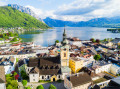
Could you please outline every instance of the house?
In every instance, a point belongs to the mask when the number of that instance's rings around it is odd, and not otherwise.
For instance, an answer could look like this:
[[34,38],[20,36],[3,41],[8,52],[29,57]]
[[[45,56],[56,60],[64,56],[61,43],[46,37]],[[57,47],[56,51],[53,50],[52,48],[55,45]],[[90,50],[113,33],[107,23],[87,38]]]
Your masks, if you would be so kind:
[[5,71],[4,66],[0,66],[0,89],[6,89],[6,86],[5,81],[6,83],[5,76]]
[[120,74],[120,66],[115,64],[112,64],[110,70],[111,73],[115,75]]
[[0,59],[0,65],[4,66],[5,72],[5,74],[10,74],[13,70],[14,72],[16,60],[15,58],[11,56],[12,57],[6,58],[4,57]]
[[113,47],[113,42],[107,41],[103,43],[102,44],[108,47]]
[[120,77],[116,77],[118,78],[111,79],[107,86],[101,89],[120,89]]
[[92,66],[93,67],[89,67],[88,70],[92,72],[93,70],[95,74],[98,74],[104,72],[110,72],[111,64],[112,63],[108,63],[104,61],[97,61],[99,62],[95,61]]
[[64,67],[63,66],[61,67],[62,77],[63,80],[66,78],[64,77],[71,74],[71,68],[67,67],[69,66]]
[[28,67],[27,67],[26,71],[29,76],[30,82],[38,82],[40,80],[45,80],[56,81],[60,79],[62,79],[61,65],[60,62],[60,56],[55,56],[57,57],[49,57],[39,58],[35,58],[29,59]]
[[81,47],[83,45],[80,39],[76,37],[72,37],[74,38],[69,38],[69,41],[71,45],[75,45],[79,47]]
[[66,76],[64,80],[64,85],[66,89],[88,89],[92,83],[92,80],[90,76],[86,73],[81,72],[81,73],[74,74]]
[[92,57],[94,56],[90,56],[86,58],[82,57],[77,57],[80,59],[84,61],[83,64],[84,67],[91,67],[94,61],[95,62],[94,58]]
[[26,72],[27,65],[26,61],[28,60],[26,59],[22,59],[24,60],[19,60],[18,65],[18,69],[20,74],[22,72],[20,71],[25,71]]
[[71,57],[69,60],[69,66],[71,69],[73,73],[78,73],[80,70],[81,68],[82,70],[83,64],[84,61],[80,59]]

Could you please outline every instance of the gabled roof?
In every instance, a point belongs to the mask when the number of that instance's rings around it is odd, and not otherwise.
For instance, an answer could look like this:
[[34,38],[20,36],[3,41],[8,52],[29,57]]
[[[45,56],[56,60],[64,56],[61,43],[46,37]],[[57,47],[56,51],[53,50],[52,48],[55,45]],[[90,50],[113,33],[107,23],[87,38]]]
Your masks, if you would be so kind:
[[15,59],[15,58],[11,56],[9,60],[14,63]]
[[19,67],[23,65],[24,63],[25,65],[24,60],[19,60],[18,64],[19,66]]
[[30,59],[29,61],[29,65],[27,66],[31,67],[35,67],[29,72],[32,73],[38,73],[38,71],[40,75],[55,75],[53,74],[57,75],[55,74],[61,74],[60,58],[60,56],[56,56],[58,57],[43,57],[45,58],[41,57],[43,58],[38,58]]
[[30,72],[31,73],[39,73],[39,71],[38,67],[34,67]]
[[28,63],[28,67],[33,67],[38,66],[39,60],[38,58],[30,58]]
[[5,83],[5,71],[4,66],[0,66],[0,83]]
[[92,82],[92,80],[90,76],[86,73],[78,73],[80,74],[72,75],[69,77],[67,77],[70,82],[72,83],[73,87],[76,87],[87,83]]
[[40,75],[54,75],[61,74],[61,69],[40,69],[39,72]]

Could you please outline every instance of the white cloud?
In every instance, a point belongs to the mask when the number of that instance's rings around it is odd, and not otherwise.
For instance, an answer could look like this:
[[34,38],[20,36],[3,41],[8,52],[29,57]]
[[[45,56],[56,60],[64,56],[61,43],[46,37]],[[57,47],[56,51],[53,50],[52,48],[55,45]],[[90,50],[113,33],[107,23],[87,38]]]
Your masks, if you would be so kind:
[[7,4],[2,0],[0,0],[0,6],[5,6]]
[[36,15],[40,15],[44,13],[43,12],[41,9],[34,8],[33,6],[27,5],[28,6],[24,6],[30,8],[31,10],[35,12]]
[[120,1],[118,0],[77,0],[69,4],[65,4],[59,7],[59,8],[55,13],[58,17],[59,18],[63,20],[76,21],[84,21],[89,20],[94,18],[107,17],[119,16],[120,14]]
[[28,5],[26,6],[24,6],[30,8],[36,15],[43,19],[47,17],[57,18],[56,17],[55,13],[54,15],[54,10],[47,11],[43,11],[42,9],[33,8],[35,7]]
[[[50,17],[54,19],[56,19],[68,21],[85,21],[95,18],[107,17],[120,16],[120,1],[118,0],[75,0],[75,1],[69,4],[64,4],[60,6],[59,6],[57,10],[44,11],[40,9],[35,8],[31,6],[26,6],[29,7],[31,9],[38,15],[42,18],[44,19],[46,17]],[[41,0],[39,1],[43,1],[45,0]]]

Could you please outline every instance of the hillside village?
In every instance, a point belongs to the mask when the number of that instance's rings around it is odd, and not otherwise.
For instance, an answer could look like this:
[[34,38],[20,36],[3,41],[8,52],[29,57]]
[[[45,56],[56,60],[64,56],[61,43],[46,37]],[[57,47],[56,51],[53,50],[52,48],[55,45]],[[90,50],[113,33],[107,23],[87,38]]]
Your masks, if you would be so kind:
[[[120,54],[119,50],[120,42],[120,38],[117,38],[100,43],[99,41],[93,42],[93,39],[89,40],[82,40],[76,37],[71,38],[67,38],[67,36],[65,28],[64,27],[63,38],[62,42],[56,42],[55,44],[48,47],[44,47],[37,45],[36,46],[33,42],[23,43],[20,42],[15,44],[10,44],[0,45],[0,89],[11,89],[10,86],[14,87],[14,89],[24,89],[24,87],[29,87],[32,89],[37,89],[36,87],[40,85],[43,85],[44,89],[48,89],[49,86],[53,86],[57,88],[58,89],[119,89],[120,83],[120,59]],[[23,80],[27,80],[28,84],[23,85]],[[14,86],[14,84],[10,83],[10,79],[12,81],[17,81]],[[44,85],[47,84],[49,85]]]

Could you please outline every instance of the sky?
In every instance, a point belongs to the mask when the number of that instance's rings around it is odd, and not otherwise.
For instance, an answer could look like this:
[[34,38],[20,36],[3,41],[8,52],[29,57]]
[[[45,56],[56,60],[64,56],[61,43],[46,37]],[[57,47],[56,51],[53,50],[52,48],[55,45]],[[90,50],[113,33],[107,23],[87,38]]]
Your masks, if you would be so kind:
[[26,7],[28,7],[36,13],[34,14],[36,14],[43,19],[47,17],[54,18],[52,19],[57,19],[67,21],[87,21],[91,19],[97,18],[108,17],[120,16],[120,0],[0,0],[0,6],[3,6],[9,4],[16,4]]

